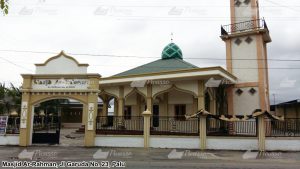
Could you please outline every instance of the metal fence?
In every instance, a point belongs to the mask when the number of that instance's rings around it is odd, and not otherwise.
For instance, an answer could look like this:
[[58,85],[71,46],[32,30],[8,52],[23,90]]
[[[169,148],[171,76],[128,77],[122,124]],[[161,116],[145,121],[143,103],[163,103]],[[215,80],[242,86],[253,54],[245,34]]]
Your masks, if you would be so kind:
[[96,133],[99,134],[121,134],[127,135],[125,134],[134,135],[139,135],[143,134],[144,122],[144,118],[141,116],[129,116],[131,117],[125,116],[98,116],[96,120]]
[[249,30],[264,29],[268,30],[267,24],[266,23],[264,19],[256,19],[258,20],[253,20],[241,22],[227,25],[223,25],[221,28],[221,35],[226,35],[238,32],[249,31]]
[[[183,117],[165,116],[152,116],[150,119],[150,135],[164,135],[195,136],[199,135],[199,118],[194,118],[187,120]],[[120,116],[115,117],[113,116],[98,116],[96,122],[96,134],[111,134],[138,135],[142,135],[144,128],[144,116],[130,116],[132,117]],[[258,124],[257,119],[252,119],[245,121],[226,121],[211,117],[207,117],[206,126],[206,132],[207,136],[230,136],[253,137],[258,137]],[[265,131],[267,137],[300,137],[300,119],[286,119],[282,121],[266,118],[265,121]]]
[[33,123],[33,132],[36,133],[56,133],[56,129],[57,131],[60,127],[60,117],[56,115],[47,115],[45,116],[34,116]]
[[9,116],[8,119],[7,123],[6,134],[18,134],[20,133],[19,128],[20,130],[20,119],[19,115],[18,117],[13,116]]
[[165,116],[160,116],[158,117],[151,117],[151,123],[150,134],[153,135],[188,135],[192,136],[195,135],[199,135],[199,119],[197,118],[193,118],[188,120],[187,121],[183,115],[183,117]]
[[[34,116],[33,125],[33,132],[39,132],[47,130],[48,131],[52,130],[55,132],[57,127],[58,117],[59,116]],[[16,116],[9,116],[8,119],[6,131],[6,134],[19,134],[20,132],[20,118],[19,116],[15,117]]]
[[274,120],[270,119],[266,119],[266,126],[265,124],[266,130],[266,136],[269,137],[300,137],[300,118],[289,118],[282,121]]
[[237,136],[256,137],[257,135],[257,122],[255,119],[246,121],[224,121],[219,119],[213,118],[207,118],[207,128],[206,126],[207,132],[207,136]]

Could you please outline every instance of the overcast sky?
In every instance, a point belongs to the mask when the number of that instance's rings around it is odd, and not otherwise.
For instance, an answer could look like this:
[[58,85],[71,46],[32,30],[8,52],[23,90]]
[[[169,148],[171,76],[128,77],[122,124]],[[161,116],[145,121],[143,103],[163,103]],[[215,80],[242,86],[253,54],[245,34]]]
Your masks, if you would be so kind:
[[[20,73],[34,73],[34,63],[42,63],[50,57],[63,50],[81,62],[90,64],[88,71],[92,73],[98,73],[105,77],[124,71],[160,58],[162,49],[170,42],[170,33],[174,33],[174,42],[182,48],[184,58],[198,58],[200,59],[184,59],[200,67],[215,66],[225,66],[225,60],[205,60],[200,58],[212,58],[225,59],[225,44],[220,38],[220,25],[229,23],[229,0],[104,0],[10,0],[10,8],[9,15],[0,17],[0,69],[0,81],[20,85],[22,80]],[[261,17],[265,17],[270,31],[273,42],[268,45],[268,53],[269,59],[300,60],[300,0],[260,0],[260,11]],[[300,61],[269,61],[270,94],[271,103],[275,102],[272,95],[275,94],[276,102],[288,101],[294,99],[300,99]],[[72,55],[73,54],[93,54],[91,55]],[[115,57],[117,56],[136,56],[134,57]],[[109,55],[111,56],[91,56],[95,55]]]

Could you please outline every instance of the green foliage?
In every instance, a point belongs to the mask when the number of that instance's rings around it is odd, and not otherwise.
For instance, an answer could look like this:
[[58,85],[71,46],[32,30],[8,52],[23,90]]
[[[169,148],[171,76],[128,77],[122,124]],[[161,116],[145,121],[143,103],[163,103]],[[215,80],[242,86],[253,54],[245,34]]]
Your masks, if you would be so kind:
[[60,105],[64,103],[68,104],[69,102],[69,100],[65,99],[55,99],[47,101],[41,103],[39,107],[43,108],[47,108],[46,107],[51,109],[55,109],[60,106]]
[[0,0],[0,8],[5,16],[6,14],[7,16],[9,9],[8,0]]
[[8,114],[11,112],[9,111],[15,110],[18,112],[20,112],[21,100],[21,94],[22,96],[20,89],[16,87],[12,84],[11,84],[9,88],[5,86],[5,84],[4,83],[0,83],[0,114]]
[[0,83],[0,114],[4,112],[4,98],[6,91],[5,84]]
[[59,113],[57,112],[61,110],[61,105],[64,104],[68,104],[71,102],[67,99],[55,99],[51,100],[45,101],[41,103],[40,103],[38,107],[35,108],[35,113],[39,113],[41,111],[39,110],[44,110],[46,114],[47,113],[56,113],[54,114]]
[[223,85],[221,85],[217,88],[216,95],[217,109],[217,113],[220,115],[228,115],[228,110],[227,112],[228,107],[227,102],[227,97],[226,90],[227,86],[222,84]]

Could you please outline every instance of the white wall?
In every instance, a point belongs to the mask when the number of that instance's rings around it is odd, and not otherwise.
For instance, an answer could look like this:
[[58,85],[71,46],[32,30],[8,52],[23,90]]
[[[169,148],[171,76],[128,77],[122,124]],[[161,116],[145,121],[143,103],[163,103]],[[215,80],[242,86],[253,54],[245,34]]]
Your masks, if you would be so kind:
[[183,136],[151,136],[150,139],[150,147],[155,148],[184,148],[195,149],[199,149],[200,145],[200,140],[198,136],[193,137]]
[[[249,37],[251,37],[253,41],[249,44],[245,41],[247,37],[240,37],[238,38],[242,41],[238,46],[235,42],[237,38],[232,39],[232,61],[233,73],[238,79],[238,83],[251,82],[257,82],[258,80],[258,68],[257,55],[256,36],[253,35]],[[244,60],[237,60],[239,59],[246,59]],[[254,60],[249,60],[249,59],[253,59]]]
[[172,87],[172,85],[168,84],[164,85],[153,85],[152,88],[152,96],[156,95],[158,93],[166,90]]
[[138,94],[134,93],[132,94],[125,99],[125,105],[137,105],[137,95]]
[[177,91],[173,91],[168,93],[168,104],[193,104],[193,96],[190,94],[182,92]]
[[297,139],[293,138],[266,138],[266,150],[271,151],[281,150],[282,151],[300,151],[300,138]]
[[[134,88],[128,85],[124,85],[124,97],[128,95],[133,89]],[[116,87],[117,87],[117,86],[116,85]]]
[[0,136],[0,145],[19,145],[19,135],[7,135],[5,136]]
[[234,88],[232,92],[233,92],[233,101],[234,105],[233,106],[233,110],[236,115],[242,115],[246,114],[247,115],[251,115],[254,110],[260,108],[259,97],[259,90],[257,87],[253,87],[256,91],[257,92],[252,95],[249,91],[251,88],[252,87],[247,87],[245,88],[240,88],[244,92],[240,95],[239,96],[236,92],[239,88]]
[[73,60],[62,55],[61,56],[50,61],[44,66],[36,66],[36,74],[86,74],[87,72],[87,66],[78,66],[76,62]]
[[240,1],[243,3],[238,7],[235,7],[235,16],[236,16],[235,18],[236,22],[240,22],[252,20],[253,12],[254,12],[251,7],[251,3],[250,3],[247,5],[242,2],[244,1]]
[[127,135],[129,136],[120,136],[114,135],[116,136],[108,135],[97,135],[95,138],[95,146],[108,147],[144,147],[144,142],[143,135],[137,136]]
[[119,88],[115,86],[108,86],[101,89],[105,89],[103,90],[108,93],[116,96],[119,97]]
[[252,138],[242,137],[244,138],[238,137],[235,138],[231,137],[226,138],[224,137],[207,137],[207,149],[218,150],[257,150],[258,148],[258,139],[256,138]]
[[178,88],[193,92],[193,93],[197,95],[198,93],[198,81],[196,80],[187,80],[183,81],[177,82],[174,83],[177,88],[178,86]]
[[146,96],[147,96],[147,87],[140,87],[136,89],[138,90],[143,94]]
[[[258,150],[258,138],[254,137],[253,138],[247,137],[223,137],[207,137],[206,143],[209,150]],[[155,136],[151,135],[150,138],[150,148],[165,148],[200,149],[200,140],[199,136]],[[144,147],[144,142],[143,135],[138,136],[112,135],[97,135],[95,138],[95,146],[108,147]],[[300,138],[266,138],[266,151],[300,151]],[[19,136],[0,136],[0,145],[19,145]]]
[[[199,137],[195,136],[194,137],[180,136],[162,136],[164,137],[158,136],[151,136],[150,139],[150,147],[155,148],[183,148],[198,149],[200,145],[200,141]],[[144,147],[144,142],[143,135],[139,136],[123,136],[101,135],[97,135],[95,138],[95,146],[112,147]]]

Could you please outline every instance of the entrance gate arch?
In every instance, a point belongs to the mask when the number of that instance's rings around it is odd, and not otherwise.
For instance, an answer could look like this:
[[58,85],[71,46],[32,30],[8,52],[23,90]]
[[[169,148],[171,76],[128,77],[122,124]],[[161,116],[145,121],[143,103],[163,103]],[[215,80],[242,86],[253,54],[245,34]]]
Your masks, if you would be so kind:
[[95,125],[98,107],[99,81],[101,76],[98,74],[87,73],[88,64],[81,64],[73,58],[67,55],[62,51],[61,53],[49,59],[44,64],[36,64],[36,70],[35,74],[22,74],[23,79],[22,92],[22,97],[20,129],[20,135],[19,146],[27,146],[32,144],[34,111],[34,106],[39,103],[47,100],[58,99],[72,99],[77,100],[83,104],[82,123],[85,127],[84,146],[94,146],[95,129],[96,123]]

